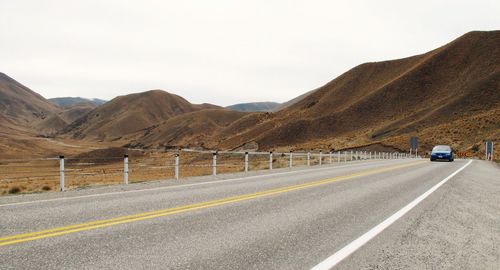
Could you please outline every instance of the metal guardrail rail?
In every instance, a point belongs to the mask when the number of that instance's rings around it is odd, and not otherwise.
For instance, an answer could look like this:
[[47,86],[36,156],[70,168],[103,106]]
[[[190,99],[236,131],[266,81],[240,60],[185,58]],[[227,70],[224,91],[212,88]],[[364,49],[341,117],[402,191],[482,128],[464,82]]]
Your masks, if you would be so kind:
[[[190,149],[179,149],[181,150],[157,153],[153,156],[145,156],[137,158],[127,155],[120,157],[70,157],[60,156],[56,158],[19,159],[5,160],[0,160],[0,184],[4,181],[14,181],[18,180],[35,181],[42,179],[46,181],[58,181],[58,191],[65,191],[68,186],[66,181],[70,180],[74,182],[82,179],[86,180],[91,177],[100,177],[105,178],[114,183],[129,184],[131,175],[149,174],[158,179],[172,179],[179,180],[183,177],[198,175],[211,175],[216,176],[221,173],[230,172],[241,172],[247,174],[252,170],[272,170],[278,168],[291,168],[303,166],[317,166],[361,160],[388,159],[400,159],[413,158],[417,156],[398,152],[339,151],[333,152],[266,152],[234,151],[202,151]],[[147,181],[147,177],[143,178],[136,181]],[[198,174],[193,173],[189,171],[197,171]]]

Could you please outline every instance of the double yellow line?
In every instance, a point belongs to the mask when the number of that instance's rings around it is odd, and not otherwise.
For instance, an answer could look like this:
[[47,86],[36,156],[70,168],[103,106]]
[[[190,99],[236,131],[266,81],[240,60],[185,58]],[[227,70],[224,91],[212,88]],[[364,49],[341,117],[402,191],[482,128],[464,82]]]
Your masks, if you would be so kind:
[[339,181],[380,173],[421,164],[422,161],[376,169],[362,171],[357,173],[321,180],[280,188],[273,189],[254,193],[224,198],[205,202],[170,208],[146,212],[114,218],[83,223],[34,232],[14,235],[0,238],[0,246],[6,246],[24,242],[47,238],[89,230],[107,227],[115,225],[134,222],[144,220],[172,215],[202,209],[238,202],[274,195],[317,186]]

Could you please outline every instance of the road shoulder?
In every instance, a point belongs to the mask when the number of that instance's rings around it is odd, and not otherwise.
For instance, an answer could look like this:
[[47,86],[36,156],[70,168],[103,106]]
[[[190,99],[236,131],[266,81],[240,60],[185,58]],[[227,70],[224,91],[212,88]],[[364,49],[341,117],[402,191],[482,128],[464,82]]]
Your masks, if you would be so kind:
[[500,169],[494,164],[479,161],[475,161],[465,170],[449,181],[404,217],[338,265],[338,269],[496,269],[500,263],[500,212],[500,181],[494,177],[500,175]]

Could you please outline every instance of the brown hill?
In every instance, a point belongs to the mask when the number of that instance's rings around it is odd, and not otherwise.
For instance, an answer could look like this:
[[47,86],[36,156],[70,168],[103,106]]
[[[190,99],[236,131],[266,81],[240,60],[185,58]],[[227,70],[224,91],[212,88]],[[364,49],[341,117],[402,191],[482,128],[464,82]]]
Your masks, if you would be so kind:
[[[179,117],[174,128],[164,128],[161,136],[146,134],[134,141],[138,145],[153,145],[164,138],[171,138],[161,143],[176,145],[188,142],[212,148],[235,149],[257,146],[265,150],[276,148],[348,148],[377,143],[407,149],[409,136],[419,136],[422,146],[421,150],[425,150],[438,143],[452,144],[458,151],[474,149],[486,139],[499,140],[500,118],[500,31],[486,32],[471,32],[444,46],[424,54],[403,59],[363,64],[352,69],[289,106],[276,113],[257,113],[234,117],[235,122],[207,127],[199,126],[199,137],[190,129],[192,134],[184,138],[184,133],[176,131],[186,129],[192,122]],[[208,128],[210,132],[203,134]]]
[[[454,146],[461,149],[467,148],[486,139],[497,136],[500,123],[498,112],[500,104],[500,30],[490,32],[471,32],[440,48],[424,54],[398,60],[362,64],[345,73],[296,103],[272,115],[268,120],[261,123],[246,132],[234,135],[223,142],[221,148],[235,148],[246,142],[255,141],[263,149],[292,146],[315,147],[352,147],[356,145],[388,140],[405,150],[407,146],[407,138],[411,135],[421,136],[423,144],[429,146],[435,143],[452,142],[448,133],[436,133],[428,131],[453,122],[460,127],[456,132]],[[476,118],[484,123],[475,131],[472,126],[462,126],[462,120]],[[484,115],[485,119],[478,116]]]
[[173,117],[162,123],[143,130],[130,136],[136,138],[141,138],[137,140],[133,140],[130,146],[135,147],[157,148],[160,147],[203,147],[214,148],[220,141],[214,142],[215,138],[225,139],[220,136],[219,131],[231,125],[250,113],[240,112],[224,109],[207,109],[198,111],[187,113]]
[[182,97],[159,90],[152,90],[146,92],[118,97],[93,110],[83,117],[74,122],[65,129],[64,133],[71,135],[74,138],[106,141],[117,140],[125,136],[159,124],[170,118],[183,114],[210,108],[220,108],[216,106],[208,104],[195,105],[190,103]]
[[68,124],[69,124],[75,121],[84,116],[94,109],[98,107],[98,106],[92,103],[80,103],[69,106],[63,108],[62,112],[59,113],[59,116]]
[[65,127],[67,123],[85,112],[89,108],[76,107],[63,109],[53,104],[38,94],[1,72],[0,74],[0,159],[7,158],[31,158],[39,156],[56,156],[62,153],[70,153],[84,151],[96,147],[96,144],[88,145],[80,142],[66,141],[58,141],[44,137],[50,136]]
[[0,114],[2,117],[2,121],[0,121],[0,127],[13,129],[36,133],[43,133],[49,130],[61,127],[59,121],[47,121],[47,119],[55,116],[61,111],[60,108],[54,105],[38,94],[3,73],[0,73]]
[[[58,107],[50,103],[44,98],[5,74],[0,73],[0,114],[7,120],[18,127],[29,130],[31,128],[35,128],[48,117],[57,113],[61,110]],[[3,120],[0,124],[4,123]]]

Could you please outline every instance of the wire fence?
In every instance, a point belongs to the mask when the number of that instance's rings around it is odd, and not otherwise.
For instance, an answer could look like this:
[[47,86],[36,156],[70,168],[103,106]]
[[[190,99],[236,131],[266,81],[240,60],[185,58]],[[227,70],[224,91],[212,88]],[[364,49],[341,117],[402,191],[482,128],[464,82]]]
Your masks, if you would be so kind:
[[198,151],[186,149],[178,151],[128,151],[132,155],[106,157],[102,155],[30,159],[22,159],[0,160],[0,194],[10,194],[24,192],[63,191],[67,189],[84,188],[88,186],[124,184],[156,180],[173,179],[178,180],[189,177],[236,173],[247,173],[251,171],[268,170],[310,166],[317,166],[349,162],[358,160],[379,159],[394,159],[409,158],[409,154],[401,153],[392,153],[357,151],[327,152],[260,152]]

